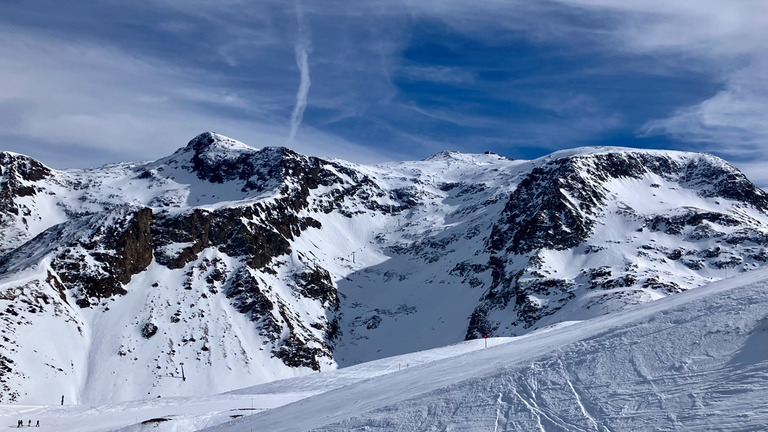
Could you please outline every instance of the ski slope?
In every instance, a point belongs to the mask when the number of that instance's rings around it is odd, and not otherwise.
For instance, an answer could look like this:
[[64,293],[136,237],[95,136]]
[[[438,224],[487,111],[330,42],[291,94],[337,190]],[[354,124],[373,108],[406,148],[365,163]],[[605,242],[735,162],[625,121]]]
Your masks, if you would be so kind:
[[41,429],[61,431],[214,431],[218,432],[287,431],[560,431],[761,430],[768,419],[768,270],[758,270],[677,295],[591,320],[553,326],[522,337],[491,339],[486,350],[481,339],[445,347],[366,363],[347,368],[269,383],[216,396],[192,398],[160,398],[94,407],[0,405],[0,425],[15,426],[17,419],[41,421]]
[[761,270],[621,312],[539,333],[488,349],[460,355],[344,387],[285,406],[206,430],[221,432],[240,432],[254,430],[285,431],[558,431],[761,430],[768,421],[768,271]]
[[[443,359],[464,354],[484,348],[484,341],[475,340],[435,349],[383,359],[329,372],[318,373],[298,378],[272,382],[219,395],[200,397],[164,397],[95,406],[79,405],[69,405],[69,401],[63,405],[38,406],[32,405],[0,405],[0,425],[16,426],[16,421],[23,418],[25,426],[28,420],[40,420],[42,429],[64,432],[131,431],[157,430],[170,431],[195,431],[209,426],[231,421],[235,418],[271,409],[332,390]],[[490,347],[520,338],[491,338],[486,343]],[[57,395],[51,395],[51,399],[58,399]],[[162,418],[166,421],[155,421]]]

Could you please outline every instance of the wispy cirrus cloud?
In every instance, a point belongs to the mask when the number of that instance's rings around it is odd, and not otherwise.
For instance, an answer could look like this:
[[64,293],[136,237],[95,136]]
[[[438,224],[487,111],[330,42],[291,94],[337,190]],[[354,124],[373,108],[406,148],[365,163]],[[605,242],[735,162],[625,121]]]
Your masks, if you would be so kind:
[[695,105],[683,107],[677,110],[669,117],[651,120],[641,128],[640,133],[646,136],[661,134],[669,135],[680,141],[690,143],[704,151],[721,153],[741,159],[758,157],[763,158],[768,157],[768,98],[768,71],[765,66],[764,60],[760,59],[755,63],[732,72],[724,77],[724,88],[711,97]]
[[467,70],[460,68],[439,65],[437,66],[406,66],[401,68],[397,71],[401,74],[403,78],[418,81],[424,81],[436,83],[461,84],[469,84],[475,81],[475,75],[471,70]]
[[[203,130],[213,130],[228,134],[257,147],[284,145],[288,130],[286,118],[278,115],[290,102],[273,93],[234,86],[227,82],[230,78],[201,67],[197,68],[171,63],[152,57],[139,57],[115,46],[81,39],[68,40],[37,33],[31,34],[20,28],[7,27],[0,31],[0,57],[4,58],[0,73],[0,81],[5,83],[0,89],[0,144],[3,149],[28,154],[56,167],[83,167],[118,161],[155,159],[170,153]],[[377,152],[325,133],[311,129],[306,131],[304,141],[293,145],[297,150],[322,156],[359,155],[361,160],[384,160]]]
[[702,72],[710,74],[713,80],[720,83],[720,89],[702,100],[690,105],[679,106],[667,116],[650,119],[637,130],[641,138],[664,134],[693,149],[713,152],[738,159],[759,157],[768,160],[768,121],[768,66],[768,3],[752,0],[734,2],[715,0],[685,0],[673,2],[654,0],[613,2],[605,0],[562,0],[563,3],[594,10],[611,12],[619,24],[609,33],[619,49],[634,54],[664,57],[664,61],[658,63],[679,74]]
[[305,20],[303,8],[302,4],[300,0],[296,0],[295,4],[296,6],[297,36],[295,44],[295,50],[296,62],[299,69],[300,80],[298,89],[296,95],[296,101],[291,116],[290,131],[287,140],[289,144],[293,143],[300,127],[303,119],[304,112],[306,108],[308,95],[311,84],[309,64],[309,54],[311,50],[311,45],[309,25]]

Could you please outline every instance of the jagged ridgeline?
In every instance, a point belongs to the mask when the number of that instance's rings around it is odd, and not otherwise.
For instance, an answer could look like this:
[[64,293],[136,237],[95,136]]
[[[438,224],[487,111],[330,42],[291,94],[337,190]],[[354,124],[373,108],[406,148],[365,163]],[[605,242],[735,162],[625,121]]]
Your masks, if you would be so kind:
[[[53,170],[26,156],[0,152],[0,360],[0,402],[49,403],[42,395],[59,394],[78,402],[103,402],[170,395],[205,394],[450,343],[484,334],[518,335],[556,322],[585,319],[681,291],[762,266],[768,259],[768,196],[728,163],[710,155],[615,148],[582,148],[530,161],[511,160],[497,155],[442,152],[423,161],[368,166],[304,156],[282,147],[257,149],[215,133],[203,133],[170,156],[148,163],[126,163],[85,170]],[[177,379],[183,362],[188,380]]]

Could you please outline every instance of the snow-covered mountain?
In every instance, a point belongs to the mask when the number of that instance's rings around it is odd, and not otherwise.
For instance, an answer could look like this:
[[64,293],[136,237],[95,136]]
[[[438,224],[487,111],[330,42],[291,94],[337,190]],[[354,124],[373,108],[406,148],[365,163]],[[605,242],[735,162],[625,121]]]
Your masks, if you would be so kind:
[[768,196],[727,163],[711,155],[618,148],[582,148],[528,161],[511,160],[492,154],[470,155],[444,151],[423,161],[366,166],[305,156],[284,148],[257,149],[214,133],[203,133],[170,156],[150,163],[127,163],[86,170],[53,170],[26,156],[0,152],[0,388],[0,402],[53,403],[63,394],[66,401],[88,403],[177,395],[207,394],[440,346],[483,335],[514,336],[560,322],[590,318],[758,268],[768,260]]
[[465,341],[444,347],[382,359],[336,370],[272,382],[218,395],[158,398],[93,406],[26,406],[15,404],[0,405],[0,424],[14,425],[20,419],[33,423],[40,420],[41,427],[62,432],[193,432],[242,432],[268,430],[274,432],[344,431],[421,432],[440,430],[474,432],[497,431],[697,431],[704,430],[761,431],[768,420],[766,382],[768,374],[768,322],[768,272],[761,270],[715,282],[691,291],[585,321],[548,326],[519,337]]

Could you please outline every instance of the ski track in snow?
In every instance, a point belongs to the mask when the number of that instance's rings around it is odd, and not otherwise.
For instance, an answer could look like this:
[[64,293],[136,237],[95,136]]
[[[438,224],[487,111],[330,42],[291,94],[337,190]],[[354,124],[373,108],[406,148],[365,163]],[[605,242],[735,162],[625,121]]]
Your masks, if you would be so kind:
[[564,379],[574,397],[574,400],[578,406],[581,412],[593,426],[595,431],[599,431],[599,428],[597,422],[594,417],[590,414],[584,405],[581,398],[572,383],[565,365],[564,364],[561,357],[558,357],[558,362]]
[[[531,413],[535,417],[538,429],[542,432],[546,432],[541,420],[542,415],[547,416],[541,410],[532,403],[528,401],[520,395],[516,388],[513,387],[512,390],[514,394],[524,405]],[[547,417],[548,420],[554,422],[553,420]]]
[[494,428],[494,432],[498,432],[499,420],[502,415],[501,412],[501,408],[504,404],[502,400],[502,395],[503,394],[499,393],[497,400],[496,419],[495,418]]

